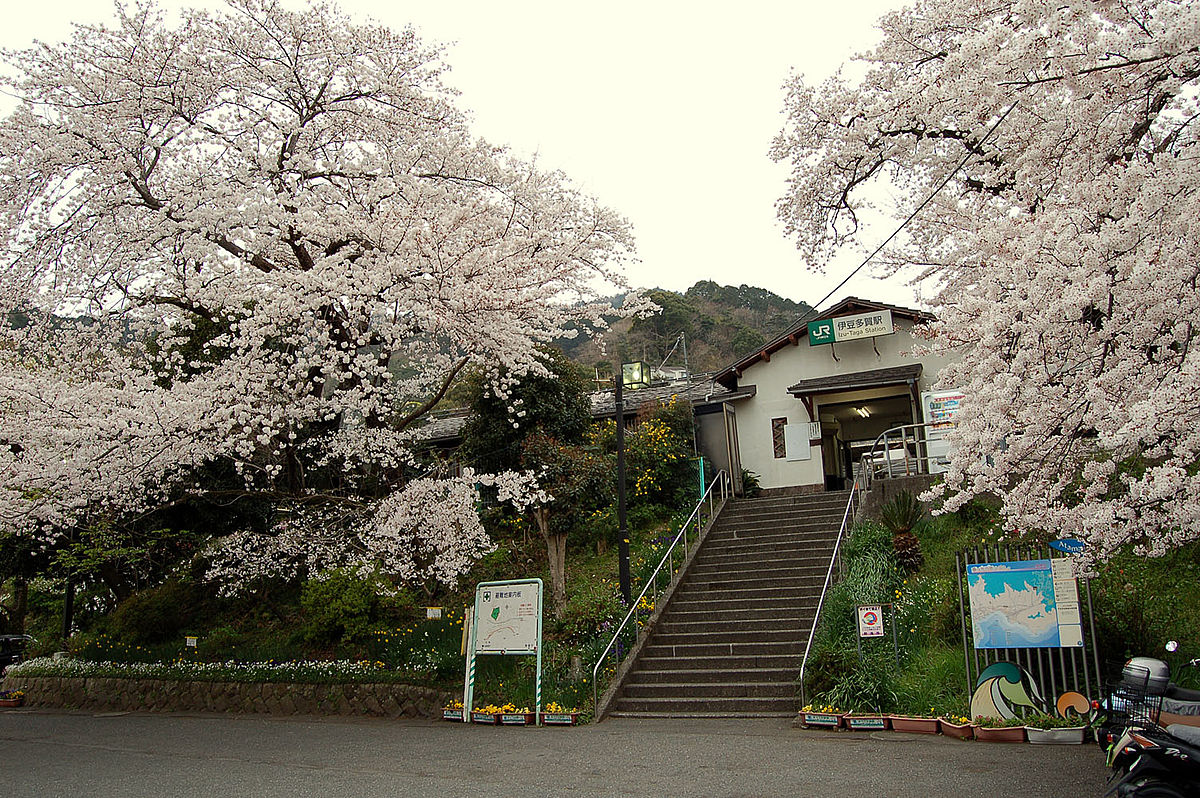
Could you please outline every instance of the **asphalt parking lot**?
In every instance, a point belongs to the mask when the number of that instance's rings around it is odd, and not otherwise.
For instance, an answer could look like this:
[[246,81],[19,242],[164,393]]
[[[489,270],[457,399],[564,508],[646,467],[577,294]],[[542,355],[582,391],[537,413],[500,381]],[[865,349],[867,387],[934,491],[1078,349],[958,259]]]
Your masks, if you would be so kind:
[[1102,796],[1107,774],[1098,747],[979,743],[922,735],[794,730],[787,720],[608,720],[601,724],[574,728],[518,728],[473,726],[438,721],[213,715],[83,714],[24,709],[0,711],[0,767],[7,796],[58,796],[434,796],[794,796],[932,798],[943,796]]

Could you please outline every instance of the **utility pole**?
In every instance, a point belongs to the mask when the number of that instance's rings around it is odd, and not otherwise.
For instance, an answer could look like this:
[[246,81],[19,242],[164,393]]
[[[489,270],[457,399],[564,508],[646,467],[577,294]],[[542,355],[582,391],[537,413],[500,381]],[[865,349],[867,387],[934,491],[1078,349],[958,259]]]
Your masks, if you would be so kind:
[[626,495],[624,445],[624,408],[623,395],[624,369],[619,364],[615,377],[615,406],[617,463],[618,535],[619,577],[620,592],[626,607],[631,606],[630,544],[626,518]]

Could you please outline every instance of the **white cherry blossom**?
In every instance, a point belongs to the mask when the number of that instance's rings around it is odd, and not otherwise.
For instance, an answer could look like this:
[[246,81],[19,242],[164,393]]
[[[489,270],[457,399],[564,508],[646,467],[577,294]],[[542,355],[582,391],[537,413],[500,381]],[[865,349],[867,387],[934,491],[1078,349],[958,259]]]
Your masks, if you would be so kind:
[[773,157],[791,163],[791,180],[778,212],[802,250],[816,254],[858,239],[871,201],[895,192],[899,217],[918,207],[948,175],[952,179],[906,228],[880,262],[935,286],[933,349],[952,349],[963,358],[941,375],[941,385],[963,389],[967,397],[955,439],[957,450],[943,490],[949,510],[982,493],[1001,497],[1008,529],[1084,539],[1097,560],[1128,543],[1151,555],[1200,536],[1200,290],[1200,141],[1200,6],[1169,0],[1005,0],[984,4],[963,0],[923,0],[882,20],[883,42],[861,58],[867,70],[861,84],[839,77],[813,88],[797,76],[789,84],[786,125],[774,145]]
[[[223,12],[186,11],[174,24],[152,2],[120,3],[115,27],[80,26],[69,41],[4,54],[17,76],[7,88],[20,102],[0,128],[0,313],[29,323],[4,326],[0,340],[0,523],[4,531],[52,536],[90,518],[130,516],[203,493],[197,468],[228,463],[252,493],[305,512],[281,516],[268,540],[249,530],[231,541],[224,575],[270,574],[269,562],[354,563],[366,552],[399,576],[451,581],[487,546],[465,481],[411,480],[423,417],[467,363],[511,380],[542,369],[536,347],[566,333],[569,325],[604,330],[602,295],[625,287],[621,271],[633,248],[627,222],[578,191],[562,173],[546,171],[474,136],[444,83],[441,54],[414,34],[356,22],[324,2],[295,13],[274,0],[233,0]],[[635,295],[624,313],[647,309]]]

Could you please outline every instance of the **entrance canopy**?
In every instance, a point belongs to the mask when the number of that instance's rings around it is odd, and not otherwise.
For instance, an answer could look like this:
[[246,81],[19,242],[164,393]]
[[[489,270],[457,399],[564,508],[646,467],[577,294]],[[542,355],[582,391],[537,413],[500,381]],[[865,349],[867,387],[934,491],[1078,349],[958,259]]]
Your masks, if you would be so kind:
[[794,396],[801,398],[818,394],[826,394],[866,388],[883,387],[900,384],[908,384],[917,379],[922,373],[922,364],[918,363],[873,370],[825,376],[801,381],[788,387],[787,391]]

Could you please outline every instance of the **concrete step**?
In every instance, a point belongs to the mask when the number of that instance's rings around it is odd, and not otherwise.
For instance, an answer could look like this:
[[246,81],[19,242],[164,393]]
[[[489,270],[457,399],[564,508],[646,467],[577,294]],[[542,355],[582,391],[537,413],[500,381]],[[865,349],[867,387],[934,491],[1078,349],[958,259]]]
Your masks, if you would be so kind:
[[765,587],[774,587],[782,589],[800,588],[824,584],[824,572],[814,568],[801,570],[778,576],[771,574],[764,575],[757,571],[717,572],[713,574],[697,574],[686,577],[680,589],[684,587],[714,590],[726,590]]
[[803,608],[813,592],[811,588],[795,588],[763,592],[759,591],[757,595],[745,596],[734,596],[726,592],[710,596],[711,591],[697,589],[684,583],[678,587],[666,609],[667,613],[677,611],[686,611],[690,612],[719,610],[723,608],[729,610],[750,610],[760,608],[769,610],[787,606],[798,608]]
[[731,539],[727,541],[712,542],[696,555],[692,567],[702,567],[717,563],[734,563],[766,566],[775,565],[794,565],[803,564],[827,567],[833,552],[833,540],[821,539],[781,541],[776,540],[758,541],[743,539]]
[[676,599],[680,602],[731,602],[747,600],[773,600],[790,601],[796,606],[803,606],[807,603],[815,603],[821,592],[823,581],[817,581],[813,585],[801,587],[791,586],[781,586],[744,588],[730,587],[715,589],[686,584],[681,586],[673,597],[672,604]]
[[721,713],[724,717],[731,713],[768,712],[794,715],[798,709],[798,698],[794,697],[756,698],[708,698],[693,700],[681,698],[618,698],[617,703],[617,712],[666,713]]
[[809,520],[817,518],[827,518],[839,526],[845,514],[845,503],[836,505],[802,508],[791,508],[787,507],[734,510],[729,510],[722,514],[719,520],[719,525],[736,525],[749,521],[771,519],[785,522],[791,520]]
[[654,643],[667,646],[748,643],[791,642],[798,638],[796,630],[784,629],[762,630],[749,629],[751,630],[717,630],[700,632],[655,630]]
[[812,607],[801,605],[793,601],[777,602],[763,607],[759,601],[749,600],[750,606],[732,608],[719,601],[710,601],[702,607],[691,607],[682,605],[675,607],[668,607],[659,620],[659,629],[668,624],[673,625],[678,624],[688,626],[699,624],[726,623],[776,624],[792,626],[799,624],[808,624],[812,616]]
[[802,659],[802,652],[794,654],[720,655],[682,658],[667,656],[643,655],[637,663],[638,670],[645,673],[659,671],[708,671],[727,672],[740,670],[746,672],[750,672],[756,669],[793,669],[798,674]]
[[763,546],[775,546],[781,548],[821,547],[825,550],[832,550],[837,535],[821,532],[781,532],[776,529],[756,535],[735,535],[731,533],[720,538],[710,538],[705,542],[701,555],[724,551],[730,549],[744,551],[746,547]]
[[817,573],[823,580],[828,568],[828,559],[817,557],[804,557],[806,558],[766,560],[757,563],[741,559],[723,559],[694,564],[688,574],[689,578],[731,578],[756,574],[766,576],[785,578],[791,576],[805,576]]
[[668,645],[659,644],[652,639],[642,650],[643,657],[700,658],[719,656],[757,656],[802,655],[806,641],[754,642],[734,642]]
[[649,712],[627,711],[613,711],[607,714],[612,717],[620,717],[634,719],[755,719],[778,718],[795,718],[796,710],[786,712]]
[[811,623],[812,616],[810,612],[807,617],[794,615],[787,617],[740,619],[728,619],[699,613],[690,619],[681,619],[674,616],[660,620],[654,634],[681,634],[711,632],[744,632],[748,633],[784,630],[793,632],[802,628],[807,629]]
[[697,668],[687,669],[680,668],[674,669],[659,668],[647,669],[635,669],[630,672],[627,684],[650,684],[655,683],[678,684],[733,683],[739,678],[758,683],[779,682],[788,682],[794,686],[798,675],[798,661],[797,668],[753,668],[701,669]]
[[[673,615],[662,620],[675,620],[698,621],[698,616],[680,619],[678,613],[702,613],[714,621],[733,620],[777,620],[782,617],[780,611],[786,609],[790,617],[805,617],[812,614],[820,591],[820,585],[804,588],[768,588],[762,587],[695,590],[689,587],[678,604],[673,601],[669,611]],[[762,610],[762,615],[753,615],[752,610]],[[727,618],[726,612],[738,612],[734,616]]]
[[633,699],[646,698],[681,698],[685,699],[730,698],[781,698],[794,700],[796,695],[796,684],[791,681],[773,682],[679,683],[668,683],[630,684],[625,687],[623,698]]
[[831,491],[831,492],[786,496],[766,496],[749,499],[735,499],[729,503],[728,509],[732,511],[748,509],[756,509],[780,507],[801,507],[846,504],[849,498],[849,491]]
[[707,569],[720,566],[768,568],[806,566],[827,569],[832,555],[832,547],[818,546],[799,545],[785,548],[764,546],[751,557],[749,551],[707,551],[699,553],[693,562],[692,569]]
[[761,521],[745,521],[735,524],[719,524],[709,534],[709,540],[722,540],[736,536],[740,538],[754,538],[754,536],[776,533],[785,533],[795,535],[813,535],[818,534],[829,535],[830,540],[838,536],[839,523],[835,521],[780,521],[765,520]]
[[711,532],[705,543],[704,549],[719,548],[734,545],[772,544],[782,546],[790,544],[825,544],[831,547],[837,538],[837,528],[822,527],[809,529],[791,529],[777,525],[770,525],[757,530],[740,527]]

